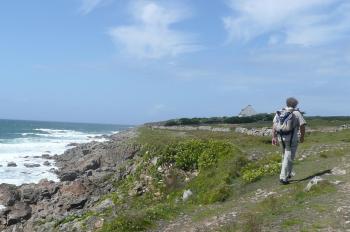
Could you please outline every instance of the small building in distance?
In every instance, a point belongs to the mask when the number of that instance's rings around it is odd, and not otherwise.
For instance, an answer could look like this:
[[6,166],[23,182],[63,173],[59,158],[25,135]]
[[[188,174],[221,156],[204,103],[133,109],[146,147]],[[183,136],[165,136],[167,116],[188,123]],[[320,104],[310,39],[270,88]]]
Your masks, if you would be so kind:
[[241,110],[241,111],[238,116],[239,117],[246,117],[253,116],[258,114],[251,105],[248,105],[248,106]]

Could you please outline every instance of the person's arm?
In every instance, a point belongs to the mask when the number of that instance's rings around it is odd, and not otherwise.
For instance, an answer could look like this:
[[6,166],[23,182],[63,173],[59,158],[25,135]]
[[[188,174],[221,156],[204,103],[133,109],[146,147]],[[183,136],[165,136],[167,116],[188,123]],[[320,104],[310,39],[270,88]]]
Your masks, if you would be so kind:
[[300,143],[303,143],[304,142],[305,130],[305,124],[304,124],[300,126]]
[[274,128],[272,130],[272,145],[277,145],[278,143],[277,134]]

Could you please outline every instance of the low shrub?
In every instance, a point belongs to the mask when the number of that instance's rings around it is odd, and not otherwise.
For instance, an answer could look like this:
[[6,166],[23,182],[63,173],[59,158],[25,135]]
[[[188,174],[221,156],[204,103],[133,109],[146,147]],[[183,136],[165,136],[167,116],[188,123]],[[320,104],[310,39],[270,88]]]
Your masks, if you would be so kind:
[[212,140],[207,141],[197,140],[193,139],[168,145],[165,149],[164,154],[160,159],[160,164],[169,163],[173,163],[177,167],[183,170],[193,170],[197,169],[202,170],[214,166],[217,162],[219,157],[223,157],[229,155],[235,149],[233,145],[227,142]]
[[245,166],[242,171],[242,179],[247,183],[255,182],[264,176],[270,175],[274,175],[280,172],[281,166],[281,159],[280,155],[272,155],[274,156],[269,156],[258,161],[252,162]]

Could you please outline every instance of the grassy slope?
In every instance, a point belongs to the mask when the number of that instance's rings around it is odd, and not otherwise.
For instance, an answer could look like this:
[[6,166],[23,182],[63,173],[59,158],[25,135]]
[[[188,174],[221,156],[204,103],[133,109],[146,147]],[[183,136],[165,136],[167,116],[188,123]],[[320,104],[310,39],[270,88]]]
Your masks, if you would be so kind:
[[[325,183],[307,193],[303,191],[308,181],[296,182],[288,186],[280,186],[277,181],[278,175],[264,177],[256,182],[248,184],[237,178],[230,181],[230,194],[224,201],[208,204],[197,204],[202,199],[181,203],[174,203],[181,195],[182,191],[188,187],[196,188],[196,182],[201,181],[199,177],[187,185],[172,189],[152,189],[151,193],[138,197],[120,199],[120,195],[126,195],[142,169],[147,170],[149,175],[157,175],[157,171],[149,167],[142,166],[147,157],[142,157],[140,172],[121,183],[119,192],[106,197],[112,197],[116,203],[127,205],[123,214],[106,225],[102,231],[133,231],[150,229],[164,231],[184,231],[196,229],[200,230],[243,231],[319,231],[331,229],[343,230],[347,227],[346,220],[347,211],[338,209],[350,203],[350,197],[347,197],[348,175],[340,176],[326,176],[327,179],[344,181],[345,183],[338,185]],[[350,131],[347,130],[335,133],[325,133],[317,132],[307,135],[306,142],[299,147],[299,156],[304,155],[307,159],[295,162],[295,169],[297,174],[293,179],[301,179],[334,167],[339,167],[346,170],[350,168],[345,165],[350,159]],[[247,136],[232,132],[227,133],[200,131],[180,131],[154,130],[147,128],[140,128],[141,133],[137,142],[144,145],[161,146],[189,139],[213,139],[234,144],[247,156],[265,157],[279,152],[279,148],[271,147],[269,138]],[[308,123],[313,127],[317,128],[342,125],[346,121],[329,121],[322,119],[315,119]],[[258,189],[266,193],[273,192],[272,196],[264,197],[259,195]],[[149,160],[155,154],[160,157],[159,150],[153,150]],[[222,173],[214,172],[213,180],[220,181],[217,175]],[[159,197],[154,197],[154,193],[160,191],[163,195]]]

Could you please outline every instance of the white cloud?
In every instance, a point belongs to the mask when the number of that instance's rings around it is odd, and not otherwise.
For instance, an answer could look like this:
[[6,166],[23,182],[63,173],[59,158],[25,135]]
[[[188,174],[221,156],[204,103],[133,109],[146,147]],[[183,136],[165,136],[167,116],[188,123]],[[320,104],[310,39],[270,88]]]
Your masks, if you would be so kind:
[[229,41],[241,40],[246,42],[257,38],[260,36],[267,36],[267,40],[269,44],[283,43],[290,44],[294,44],[306,46],[319,45],[345,38],[350,35],[350,17],[348,13],[350,9],[350,2],[347,0],[231,0],[230,5],[232,12],[231,16],[223,18],[224,25],[229,34]]
[[172,25],[180,22],[188,17],[189,13],[182,8],[174,6],[167,7],[151,1],[137,1],[132,8],[131,13],[134,23],[126,26],[118,26],[109,30],[109,33],[116,44],[121,47],[129,54],[141,58],[160,58],[168,56],[175,56],[179,54],[196,51],[201,48],[196,42],[193,35],[179,30],[171,29]]
[[81,6],[79,10],[82,14],[87,14],[94,10],[95,8],[99,6],[106,1],[104,0],[81,0]]

